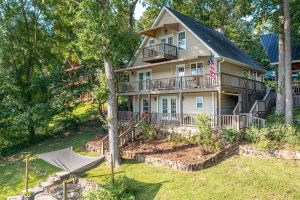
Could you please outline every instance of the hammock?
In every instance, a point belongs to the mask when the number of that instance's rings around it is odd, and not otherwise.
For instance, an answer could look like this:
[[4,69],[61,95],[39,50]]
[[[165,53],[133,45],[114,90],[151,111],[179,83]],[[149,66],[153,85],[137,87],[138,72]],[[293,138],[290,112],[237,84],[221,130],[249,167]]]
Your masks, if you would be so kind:
[[77,173],[81,173],[89,170],[95,167],[101,163],[104,162],[105,158],[104,156],[100,157],[93,157],[83,156],[72,151],[71,148],[67,148],[61,150],[49,152],[47,153],[37,154],[37,157],[67,172]]

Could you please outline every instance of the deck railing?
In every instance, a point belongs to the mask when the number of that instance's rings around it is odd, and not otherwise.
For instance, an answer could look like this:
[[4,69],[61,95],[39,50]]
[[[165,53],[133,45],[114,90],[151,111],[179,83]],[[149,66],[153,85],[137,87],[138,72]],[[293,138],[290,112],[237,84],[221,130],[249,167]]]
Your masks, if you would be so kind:
[[176,46],[165,43],[161,43],[161,44],[154,45],[143,48],[143,58],[148,60],[154,57],[159,56],[165,56],[171,58],[177,58],[177,48]]
[[246,78],[241,77],[228,74],[224,73],[222,73],[222,79],[221,77],[222,82],[222,86],[237,88],[245,89],[250,90],[261,91],[265,91],[265,87],[266,88],[263,82],[258,81]]
[[251,108],[249,112],[251,115],[256,117],[260,115],[261,114],[265,114],[275,100],[276,98],[276,94],[271,90],[269,90],[264,97],[263,100],[256,100]]
[[293,81],[292,84],[293,95],[300,95],[300,81]]
[[[220,127],[219,123],[221,123],[221,127],[224,128],[236,129],[239,130],[252,125],[260,126],[264,126],[265,124],[265,120],[261,118],[249,115],[221,115],[221,119],[219,115],[209,115],[210,119],[211,126],[214,127]],[[148,121],[152,124],[170,125],[193,126],[197,125],[197,118],[198,114],[192,114],[182,113],[184,114],[176,113],[148,113]]]
[[[145,91],[156,91],[171,90],[194,89],[217,89],[220,85],[220,74],[216,72],[216,77],[214,80],[209,74],[205,74],[189,76],[175,77],[159,79],[147,80],[132,82],[122,82],[117,84],[117,93],[127,93]],[[221,85],[225,87],[239,88],[244,89],[260,91],[264,91],[265,87],[263,82],[253,80],[222,73],[222,80]]]

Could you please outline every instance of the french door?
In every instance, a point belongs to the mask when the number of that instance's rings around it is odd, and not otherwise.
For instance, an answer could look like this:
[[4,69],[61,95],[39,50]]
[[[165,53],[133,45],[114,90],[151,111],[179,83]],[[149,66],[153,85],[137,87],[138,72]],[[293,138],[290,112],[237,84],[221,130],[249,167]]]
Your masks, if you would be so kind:
[[142,90],[149,90],[149,85],[151,78],[151,71],[142,71],[144,72],[140,72],[138,73],[139,85],[139,89]]
[[177,68],[177,78],[178,76],[177,83],[177,87],[183,87],[183,83],[184,79],[183,81],[184,78],[183,78],[185,75],[185,66],[184,64],[181,64],[176,66]]
[[161,111],[161,116],[163,120],[176,120],[177,104],[177,97],[169,96],[164,96],[162,97],[161,98],[161,107],[160,105]]

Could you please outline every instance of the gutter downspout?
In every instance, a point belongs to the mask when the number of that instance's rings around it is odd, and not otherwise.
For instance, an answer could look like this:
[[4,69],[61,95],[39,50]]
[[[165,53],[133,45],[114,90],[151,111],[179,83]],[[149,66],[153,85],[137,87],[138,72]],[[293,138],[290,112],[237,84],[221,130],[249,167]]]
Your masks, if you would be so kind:
[[222,59],[218,64],[219,81],[218,96],[218,124],[219,128],[222,128],[221,119],[221,98],[222,82],[221,67],[221,65],[225,60],[222,56]]

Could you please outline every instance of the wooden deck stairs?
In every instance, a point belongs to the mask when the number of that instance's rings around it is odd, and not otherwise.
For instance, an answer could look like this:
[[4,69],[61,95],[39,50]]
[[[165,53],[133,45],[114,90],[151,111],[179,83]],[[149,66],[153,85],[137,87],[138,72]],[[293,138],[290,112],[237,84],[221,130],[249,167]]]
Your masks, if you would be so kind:
[[[145,114],[142,116],[141,117],[139,113],[136,113],[130,120],[125,123],[120,123],[118,126],[118,130],[119,146],[122,147],[129,143],[128,142],[136,140],[140,133],[140,130],[139,130],[141,122],[147,118],[148,118],[148,114]],[[101,144],[101,155],[107,155],[109,152],[109,137],[108,135],[103,138],[102,138],[100,142]]]

